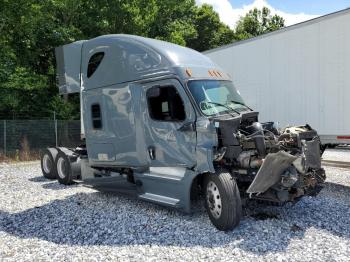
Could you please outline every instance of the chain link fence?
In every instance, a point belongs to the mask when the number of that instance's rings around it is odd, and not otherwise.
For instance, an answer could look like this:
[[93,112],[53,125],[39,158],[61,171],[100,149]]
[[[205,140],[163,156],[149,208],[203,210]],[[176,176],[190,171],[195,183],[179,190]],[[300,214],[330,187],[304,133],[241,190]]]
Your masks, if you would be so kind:
[[81,143],[80,134],[80,120],[4,120],[0,120],[0,158],[13,158],[17,160],[30,160],[38,158],[42,150],[48,147],[58,146],[71,147],[76,147]]

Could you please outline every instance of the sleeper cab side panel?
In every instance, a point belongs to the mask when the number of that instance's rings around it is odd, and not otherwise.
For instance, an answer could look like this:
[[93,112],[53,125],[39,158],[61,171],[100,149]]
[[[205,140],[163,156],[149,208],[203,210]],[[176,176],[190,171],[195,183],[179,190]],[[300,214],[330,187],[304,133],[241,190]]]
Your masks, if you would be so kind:
[[[135,116],[134,103],[130,89],[128,84],[121,84],[85,91],[83,93],[84,107],[84,124],[86,132],[86,141],[90,164],[95,165],[118,166],[143,166],[145,161],[139,151],[142,149],[137,146],[142,137],[136,135]],[[102,119],[102,129],[94,129],[92,123],[91,106],[96,103],[100,104]]]
[[[84,43],[82,55],[82,64],[81,68],[82,72],[82,80],[85,90],[89,90],[98,87],[114,85],[114,84],[130,82],[140,79],[148,78],[151,76],[162,75],[169,70],[169,66],[166,60],[164,59],[152,49],[139,42],[130,39],[126,40],[121,38],[95,38]],[[87,76],[88,63],[92,55],[100,52],[104,52],[104,57],[91,78]]]

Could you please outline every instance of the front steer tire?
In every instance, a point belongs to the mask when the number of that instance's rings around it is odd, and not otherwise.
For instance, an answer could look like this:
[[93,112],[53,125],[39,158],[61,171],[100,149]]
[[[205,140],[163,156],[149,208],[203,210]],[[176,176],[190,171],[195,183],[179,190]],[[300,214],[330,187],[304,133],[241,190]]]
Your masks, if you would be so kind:
[[58,152],[55,163],[57,171],[57,179],[60,184],[69,185],[73,184],[73,176],[72,169],[70,161],[68,157],[64,152],[60,151],[58,151]]
[[218,229],[224,231],[232,230],[239,224],[242,214],[242,207],[240,195],[238,187],[235,180],[228,171],[224,170],[220,170],[213,174],[207,174],[204,181],[205,201],[205,206],[210,219],[214,226]]

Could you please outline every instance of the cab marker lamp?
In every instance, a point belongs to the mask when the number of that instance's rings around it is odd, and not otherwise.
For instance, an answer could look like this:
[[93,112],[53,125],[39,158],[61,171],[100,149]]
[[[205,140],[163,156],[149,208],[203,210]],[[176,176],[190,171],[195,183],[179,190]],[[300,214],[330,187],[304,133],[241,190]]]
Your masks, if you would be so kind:
[[190,78],[192,75],[192,70],[188,68],[186,69],[186,73]]

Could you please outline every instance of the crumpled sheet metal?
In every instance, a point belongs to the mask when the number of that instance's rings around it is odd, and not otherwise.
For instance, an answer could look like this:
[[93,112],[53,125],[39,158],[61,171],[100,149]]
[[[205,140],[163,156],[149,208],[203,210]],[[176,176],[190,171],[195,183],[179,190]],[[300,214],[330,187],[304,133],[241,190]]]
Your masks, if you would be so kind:
[[314,138],[313,140],[304,142],[303,149],[305,157],[305,165],[307,171],[310,168],[319,169],[321,166],[321,160],[320,143],[319,138]]
[[298,157],[293,163],[293,165],[299,173],[304,174],[306,173],[305,166],[305,158],[303,157]]
[[298,158],[284,151],[280,151],[276,153],[271,153],[267,155],[261,167],[258,172],[253,181],[247,190],[247,193],[251,194],[254,193],[262,193],[266,192],[269,188],[281,180],[281,176],[284,171]]

